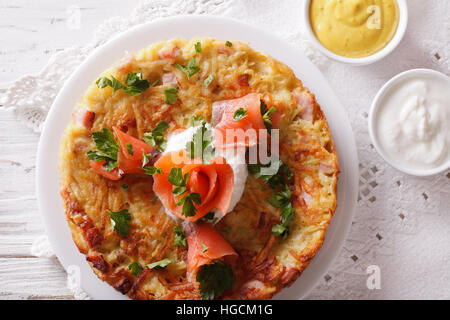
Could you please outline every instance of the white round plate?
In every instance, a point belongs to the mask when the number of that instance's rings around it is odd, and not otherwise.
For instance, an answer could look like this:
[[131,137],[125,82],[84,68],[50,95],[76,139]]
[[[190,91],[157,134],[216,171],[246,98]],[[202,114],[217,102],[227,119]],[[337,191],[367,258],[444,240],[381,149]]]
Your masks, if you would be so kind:
[[252,26],[227,18],[211,16],[180,16],[138,26],[114,38],[91,54],[72,75],[66,82],[56,98],[47,117],[40,140],[37,159],[37,194],[39,206],[50,242],[63,267],[72,272],[77,269],[69,266],[78,266],[80,270],[82,288],[94,299],[125,299],[125,297],[110,286],[97,278],[85,260],[85,256],[79,253],[73,241],[63,210],[62,200],[59,194],[59,176],[57,168],[57,161],[60,139],[65,128],[71,119],[72,109],[81,98],[89,85],[106,69],[122,58],[126,51],[135,52],[153,43],[174,38],[190,39],[197,37],[208,37],[225,40],[247,41],[252,48],[268,54],[291,67],[297,76],[316,96],[327,118],[339,156],[340,173],[338,185],[338,208],[327,232],[323,246],[303,274],[293,285],[276,296],[277,299],[299,299],[305,297],[326,272],[340,251],[350,227],[356,203],[358,186],[358,162],[356,148],[350,124],[345,110],[321,73],[303,54],[275,36]]

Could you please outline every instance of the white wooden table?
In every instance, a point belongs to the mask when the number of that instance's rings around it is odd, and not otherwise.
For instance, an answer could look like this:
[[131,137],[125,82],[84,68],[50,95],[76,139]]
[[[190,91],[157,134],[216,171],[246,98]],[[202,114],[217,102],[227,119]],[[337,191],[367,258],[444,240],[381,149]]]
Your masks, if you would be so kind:
[[[39,135],[26,128],[16,119],[14,111],[0,108],[0,284],[0,299],[60,299],[73,298],[66,286],[66,274],[56,259],[35,258],[29,254],[30,246],[35,238],[43,232],[43,226],[39,215],[35,193],[35,167],[36,153]],[[45,65],[52,54],[69,46],[86,44],[91,38],[93,29],[107,18],[118,15],[126,15],[134,8],[130,2],[118,0],[85,0],[81,1],[67,0],[0,0],[0,90],[7,87],[9,83],[23,75],[37,72]],[[67,21],[71,5],[78,5],[81,10],[81,20],[80,29],[69,28]]]

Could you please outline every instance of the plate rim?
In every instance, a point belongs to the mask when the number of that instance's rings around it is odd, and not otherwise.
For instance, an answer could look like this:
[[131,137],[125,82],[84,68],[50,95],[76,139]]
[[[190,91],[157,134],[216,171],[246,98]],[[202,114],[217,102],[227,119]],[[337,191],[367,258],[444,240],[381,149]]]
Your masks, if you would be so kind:
[[[175,27],[187,22],[193,24],[176,35],[149,41],[139,40],[140,46],[136,51],[156,42],[174,38],[216,37],[208,33],[217,28],[214,32],[234,34],[233,28],[225,31],[227,25],[242,30],[235,40],[247,41],[252,48],[271,56],[290,67],[303,83],[308,82],[307,77],[317,77],[313,82],[321,83],[324,88],[310,88],[314,95],[319,91],[327,92],[327,97],[316,96],[326,117],[336,148],[345,149],[345,153],[338,151],[340,174],[338,180],[338,206],[326,232],[323,244],[303,273],[291,287],[283,289],[273,299],[287,299],[288,295],[296,295],[293,299],[302,299],[308,295],[331,266],[340,252],[350,230],[357,202],[358,181],[359,173],[357,151],[352,128],[346,112],[327,80],[317,67],[298,49],[292,46],[288,42],[265,30],[228,17],[209,15],[183,15],[163,19],[138,25],[117,35],[95,50],[83,61],[66,81],[58,93],[47,115],[39,141],[36,164],[36,180],[35,184],[39,210],[44,223],[46,234],[59,261],[69,274],[79,273],[80,287],[94,299],[105,299],[104,294],[110,299],[127,299],[127,297],[119,293],[96,276],[73,242],[71,232],[66,220],[59,191],[60,181],[57,166],[61,135],[68,123],[57,118],[60,117],[69,119],[76,103],[80,100],[90,83],[86,80],[81,85],[75,82],[81,78],[88,79],[89,75],[96,74],[97,76],[124,55],[125,50],[121,51],[118,58],[112,59],[118,52],[110,53],[116,48],[135,43],[138,35],[152,29],[157,30],[168,26]],[[313,71],[314,75],[301,77],[297,74],[298,68],[285,61],[292,61],[293,55],[279,60],[283,53],[280,49],[297,55],[305,68]],[[197,30],[198,26],[207,23],[210,29],[197,31],[200,35],[187,37],[182,35]],[[58,229],[53,219],[61,220],[61,215],[64,222],[65,228]],[[338,123],[330,123],[330,114],[334,114],[331,118],[338,118],[341,129],[337,131]],[[54,181],[48,179],[48,173],[56,175],[56,190]],[[337,213],[345,207],[345,216],[336,218]],[[70,86],[78,87],[77,91],[82,91],[80,95],[74,94]],[[107,63],[103,63],[101,58],[104,54],[109,55]],[[269,48],[266,42],[278,44],[277,48]],[[346,135],[345,144],[343,141],[337,142],[336,137],[340,137]],[[62,126],[56,138],[52,130]],[[333,101],[324,107],[319,101]],[[67,243],[66,234],[69,233],[71,245]],[[74,270],[72,261],[80,262]],[[75,99],[75,103],[66,103],[65,101]],[[251,34],[260,40],[249,39]],[[333,105],[339,111],[334,111],[329,105]],[[58,210],[60,216],[51,216]],[[269,49],[259,49],[259,45]],[[336,247],[331,250],[330,245]],[[60,199],[55,201],[54,196]],[[300,293],[294,294],[297,289]],[[56,163],[56,167],[50,165]],[[52,191],[58,191],[54,195]],[[57,154],[52,153],[55,149]],[[310,273],[315,272],[314,276]]]

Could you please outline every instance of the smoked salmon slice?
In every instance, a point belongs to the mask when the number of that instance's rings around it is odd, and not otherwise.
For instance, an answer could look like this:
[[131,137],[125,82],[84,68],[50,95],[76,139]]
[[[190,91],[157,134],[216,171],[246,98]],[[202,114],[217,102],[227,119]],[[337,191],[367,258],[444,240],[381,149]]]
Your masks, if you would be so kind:
[[[258,141],[259,130],[263,130],[267,131],[261,112],[261,95],[256,93],[252,93],[237,99],[218,101],[213,103],[212,108],[212,123],[215,128],[214,137],[214,144],[216,148],[221,149],[239,147],[250,147],[256,145]],[[236,121],[235,112],[243,108],[246,112],[244,117]]]
[[89,163],[90,167],[95,171],[106,178],[114,181],[119,180],[121,179],[124,173],[121,169],[117,168],[117,167],[112,170],[109,173],[106,168],[103,166],[106,162],[105,160],[97,161],[90,160]]
[[147,154],[151,153],[154,149],[153,147],[142,141],[127,134],[115,127],[112,127],[119,141],[118,163],[118,167],[123,170],[125,174],[138,173],[144,173],[144,170],[142,170],[143,153]]
[[[119,141],[120,149],[125,158],[129,160],[142,161],[144,151],[147,155],[154,150],[153,147],[146,143],[125,133],[116,127],[112,127]],[[131,154],[128,150],[127,145],[131,145]]]
[[200,267],[215,260],[222,259],[223,257],[232,255],[237,257],[237,254],[230,244],[220,235],[213,226],[207,223],[184,223],[184,229],[187,240],[188,246],[187,269],[189,274],[194,275]]
[[[207,164],[202,163],[199,159],[190,159],[184,150],[165,153],[155,162],[154,166],[162,170],[162,174],[157,174],[153,176],[153,189],[166,208],[181,219],[192,221],[196,221],[211,211],[215,209],[219,210],[223,215],[227,214],[234,186],[234,177],[233,170],[230,165],[226,163],[225,159],[221,157],[217,157]],[[187,182],[187,190],[192,193],[199,193],[202,201],[199,205],[195,205],[197,212],[194,216],[188,217],[182,216],[182,206],[176,206],[177,199],[172,192],[175,187],[168,181],[168,175],[173,167],[181,168],[183,176],[189,172],[189,178]]]

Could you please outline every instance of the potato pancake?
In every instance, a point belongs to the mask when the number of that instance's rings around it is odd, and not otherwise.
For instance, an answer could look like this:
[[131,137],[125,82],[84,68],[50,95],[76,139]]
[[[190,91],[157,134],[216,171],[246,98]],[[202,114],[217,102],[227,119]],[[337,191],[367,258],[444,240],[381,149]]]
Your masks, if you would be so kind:
[[[302,84],[289,67],[267,55],[253,50],[246,43],[202,38],[189,41],[177,39],[154,44],[134,54],[129,54],[115,66],[100,75],[112,80],[107,86],[93,82],[82,99],[75,107],[72,120],[65,131],[60,145],[59,168],[65,212],[75,243],[98,277],[132,299],[201,299],[198,284],[187,276],[187,247],[174,244],[174,229],[176,222],[166,214],[161,201],[154,195],[152,175],[128,174],[117,180],[108,179],[92,170],[87,152],[96,148],[92,133],[115,127],[140,140],[159,123],[164,120],[168,125],[165,136],[179,129],[187,129],[192,116],[202,115],[204,119],[211,120],[213,102],[239,98],[251,93],[257,93],[281,114],[278,125],[280,137],[280,158],[293,174],[289,187],[295,213],[288,238],[284,239],[273,236],[272,227],[280,222],[280,209],[271,206],[267,200],[274,191],[266,183],[249,174],[242,197],[234,209],[214,226],[239,255],[230,263],[234,274],[234,287],[224,292],[221,299],[267,299],[294,282],[308,265],[322,245],[325,233],[336,209],[338,165],[337,156],[327,122],[314,96]],[[109,213],[128,209],[130,226],[125,236],[119,235]],[[131,80],[126,77],[135,72],[151,85],[134,94]],[[142,266],[168,258],[172,262],[163,268],[144,268],[135,273],[130,265],[136,262]],[[177,100],[172,102],[168,88],[177,88]]]

